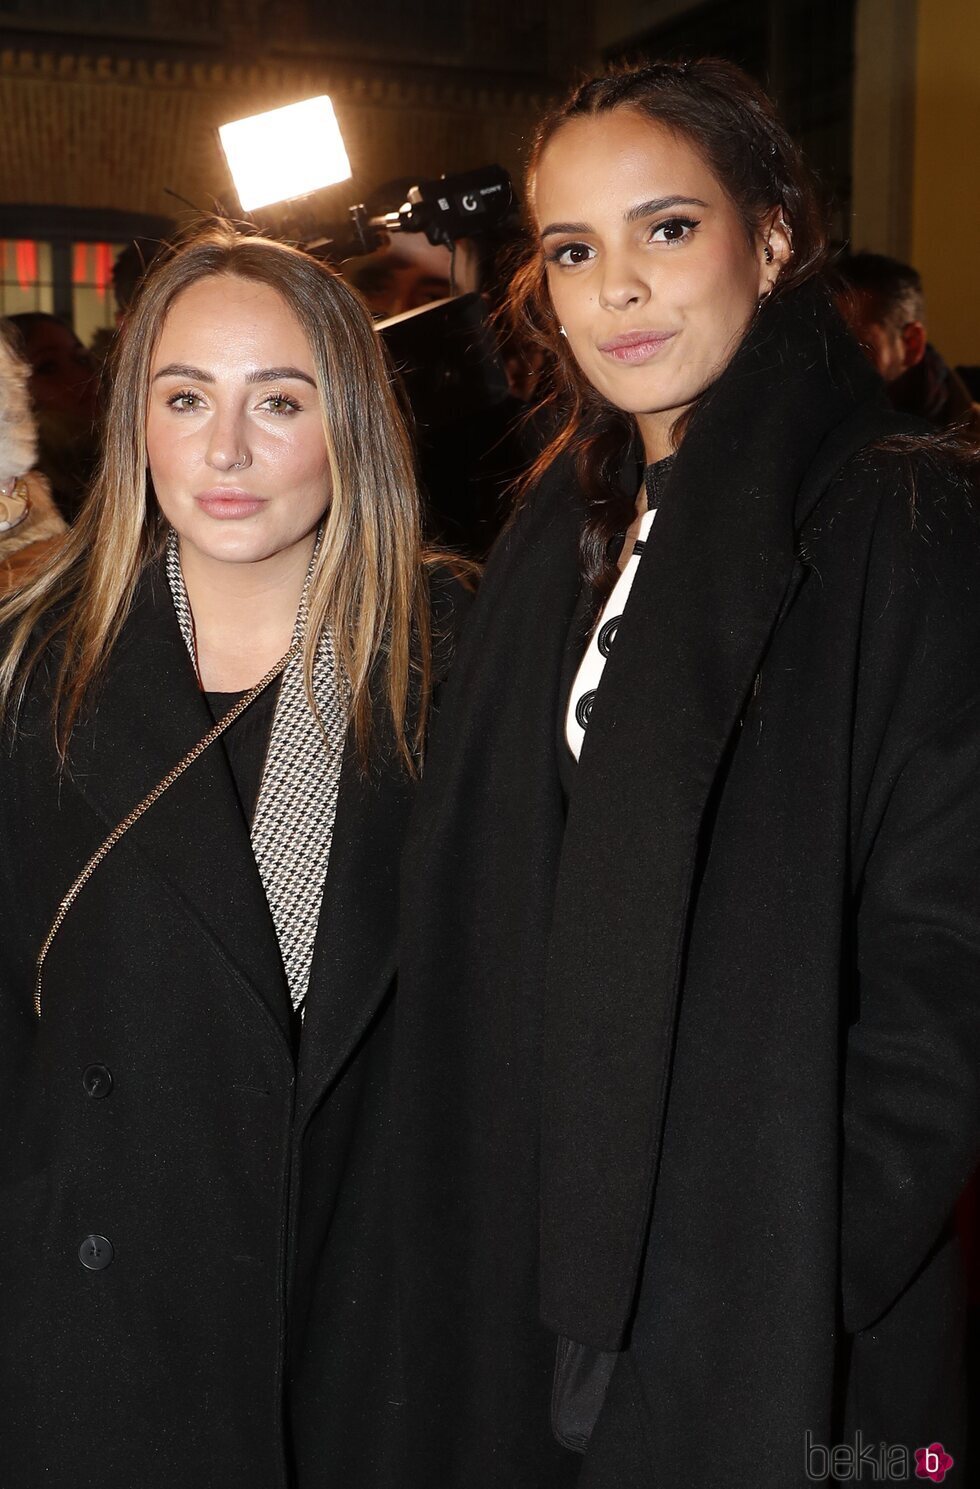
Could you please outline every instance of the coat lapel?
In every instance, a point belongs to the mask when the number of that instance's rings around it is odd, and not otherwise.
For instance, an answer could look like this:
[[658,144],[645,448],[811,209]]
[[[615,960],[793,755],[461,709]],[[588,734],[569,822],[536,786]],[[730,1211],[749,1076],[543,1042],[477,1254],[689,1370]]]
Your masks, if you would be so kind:
[[[300,1052],[297,1118],[300,1130],[342,1070],[390,989],[395,973],[400,859],[417,784],[397,757],[381,685],[375,689],[371,758],[368,770],[362,769],[352,737],[348,738],[341,775],[331,854],[316,935]],[[432,702],[434,708],[454,653],[456,637],[470,597],[449,569],[437,568],[428,575],[432,618]]]
[[[570,810],[557,896],[549,969],[544,1062],[542,1153],[542,1313],[559,1332],[604,1349],[620,1348],[632,1307],[659,1155],[690,899],[698,870],[701,830],[775,625],[802,575],[795,557],[795,504],[807,470],[829,429],[844,419],[875,380],[818,290],[806,289],[764,311],[724,375],[699,408],[669,476],[655,528],[594,705]],[[835,381],[829,365],[845,369]]]
[[[417,786],[395,754],[390,722],[378,686],[374,711],[370,769],[362,770],[352,738],[348,738],[341,775],[331,854],[316,935],[300,1052],[297,1121],[300,1130],[342,1070],[390,989],[395,974],[400,860]],[[433,628],[432,671],[433,711],[454,653],[457,634],[471,597],[448,570],[437,569],[429,575]]]
[[[130,830],[124,841],[153,867],[186,912],[215,944],[247,994],[260,1004],[284,1039],[289,1037],[289,1004],[285,976],[273,925],[254,860],[247,827],[221,741],[212,744]],[[105,825],[107,835],[205,734],[213,722],[180,634],[162,566],[156,566],[144,576],[93,711],[74,732],[69,762],[72,782]]]
[[[338,1075],[389,989],[394,976],[399,856],[413,795],[412,782],[395,758],[374,759],[367,775],[361,770],[353,744],[349,738],[342,770],[332,847],[316,937],[300,1047],[297,1119],[300,1129]],[[375,728],[384,728],[380,717]]]

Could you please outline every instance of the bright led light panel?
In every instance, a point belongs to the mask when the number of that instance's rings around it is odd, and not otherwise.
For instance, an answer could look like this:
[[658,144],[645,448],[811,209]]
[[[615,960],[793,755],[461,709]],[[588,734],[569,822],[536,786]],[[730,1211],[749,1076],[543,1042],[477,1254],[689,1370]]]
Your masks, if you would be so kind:
[[352,171],[330,98],[323,95],[223,125],[218,131],[243,211],[248,211],[304,195],[349,178]]

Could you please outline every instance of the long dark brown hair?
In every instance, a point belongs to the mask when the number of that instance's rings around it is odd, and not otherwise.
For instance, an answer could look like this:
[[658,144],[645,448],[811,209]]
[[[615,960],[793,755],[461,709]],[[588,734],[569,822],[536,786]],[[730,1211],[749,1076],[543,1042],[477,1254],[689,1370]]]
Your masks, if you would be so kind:
[[[544,149],[566,122],[629,108],[687,138],[700,153],[735,205],[751,242],[767,217],[778,210],[793,245],[791,257],[780,273],[772,293],[783,295],[820,273],[827,259],[827,239],[816,187],[800,153],[780,121],[767,94],[735,65],[720,59],[621,66],[583,83],[541,121],[533,140],[527,174],[527,201],[533,204],[535,175]],[[547,289],[544,258],[533,234],[534,244],[512,280],[508,314],[514,331],[542,357],[542,382],[550,390],[538,408],[552,437],[521,483],[520,493],[526,493],[561,454],[570,455],[590,510],[580,546],[585,577],[602,591],[616,572],[609,555],[611,540],[633,520],[635,495],[622,492],[613,479],[634,431],[633,419],[603,398],[584,377],[559,332]],[[675,429],[675,440],[683,433],[683,421]]]

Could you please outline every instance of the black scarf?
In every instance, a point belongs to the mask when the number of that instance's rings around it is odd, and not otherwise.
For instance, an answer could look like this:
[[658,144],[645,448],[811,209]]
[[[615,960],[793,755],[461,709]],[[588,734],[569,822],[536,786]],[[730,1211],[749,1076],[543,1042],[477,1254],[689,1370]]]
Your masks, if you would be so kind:
[[[630,598],[630,622],[613,648],[594,707],[565,827],[556,753],[562,675],[569,677],[569,648],[581,657],[577,545],[584,512],[570,469],[556,465],[495,551],[434,732],[409,866],[402,1001],[406,1043],[421,1070],[428,1050],[445,1044],[464,1111],[488,1044],[514,1075],[507,1116],[499,1116],[499,1148],[520,1147],[525,1129],[540,1120],[540,1312],[548,1328],[601,1349],[620,1349],[634,1304],[661,1144],[691,898],[701,869],[701,831],[771,637],[804,577],[797,535],[845,455],[894,423],[879,382],[817,284],[763,306],[738,353],[699,406],[665,482],[656,530]],[[644,822],[656,823],[656,852],[644,853],[642,874],[632,851],[635,807],[626,783],[642,775]],[[451,981],[461,1008],[441,1009],[436,1023],[412,991],[416,979]],[[498,1154],[476,1147],[461,1182],[491,1190]],[[472,783],[482,771],[494,811],[484,830],[473,809]],[[520,1247],[519,1226],[535,1223],[537,1193],[513,1207],[514,1245]],[[478,952],[452,922],[469,914],[481,923]],[[405,1199],[423,1233],[429,1226],[423,1189]],[[526,824],[519,856],[502,822]],[[452,1108],[452,1091],[441,1091],[439,1110]],[[524,1025],[513,1025],[514,1006],[527,1010]],[[458,1155],[443,1158],[447,1176]]]

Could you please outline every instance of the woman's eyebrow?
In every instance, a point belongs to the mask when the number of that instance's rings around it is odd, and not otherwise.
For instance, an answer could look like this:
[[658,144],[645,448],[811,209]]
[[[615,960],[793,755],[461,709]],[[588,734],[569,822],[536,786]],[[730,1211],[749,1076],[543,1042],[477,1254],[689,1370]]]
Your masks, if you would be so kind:
[[552,223],[540,231],[540,237],[543,239],[550,235],[572,233],[586,233],[592,231],[586,223]]
[[[708,208],[709,204],[698,198],[674,194],[645,201],[630,208],[623,214],[625,222],[633,222],[667,209],[679,206],[692,206]],[[557,234],[589,233],[593,229],[585,222],[559,222],[549,224],[540,231],[541,239]]]
[[246,381],[251,384],[271,382],[289,379],[299,380],[305,382],[315,389],[316,385],[315,380],[302,370],[292,366],[282,366],[254,370],[248,373]]
[[[307,373],[298,368],[290,366],[257,369],[247,372],[245,380],[248,384],[260,384],[288,379],[304,381],[315,389],[317,384]],[[154,374],[154,381],[171,375],[200,382],[213,384],[216,380],[213,374],[188,364],[170,363]]]
[[709,204],[701,199],[679,195],[671,195],[663,197],[652,199],[629,208],[624,214],[624,221],[633,222],[667,209],[679,206],[697,206],[703,208],[707,208]]
[[201,369],[185,364],[171,363],[162,368],[154,374],[153,381],[169,376],[176,376],[206,383],[215,383],[214,375]]

